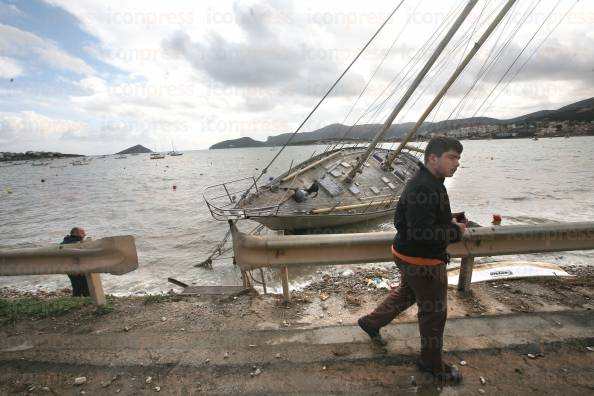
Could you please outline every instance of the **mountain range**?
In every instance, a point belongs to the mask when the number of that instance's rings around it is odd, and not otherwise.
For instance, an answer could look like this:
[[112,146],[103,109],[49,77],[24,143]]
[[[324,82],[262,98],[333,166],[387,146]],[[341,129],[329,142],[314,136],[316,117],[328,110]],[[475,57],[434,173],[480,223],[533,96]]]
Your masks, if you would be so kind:
[[[445,133],[458,128],[471,126],[476,127],[492,125],[501,126],[510,126],[518,124],[531,125],[539,123],[568,121],[581,122],[594,122],[594,97],[559,108],[555,110],[543,110],[506,120],[484,117],[477,117],[435,122],[425,122],[418,132],[419,134],[436,133]],[[310,132],[296,134],[290,144],[295,145],[325,142],[349,139],[355,141],[370,141],[383,125],[379,124],[367,124],[351,126],[339,124],[331,124]],[[258,141],[248,137],[223,141],[212,145],[210,149],[275,146],[282,146],[287,143],[292,133],[285,133],[273,136],[269,136],[265,142]],[[384,138],[385,141],[396,140],[412,129],[414,122],[405,123],[392,125]]]

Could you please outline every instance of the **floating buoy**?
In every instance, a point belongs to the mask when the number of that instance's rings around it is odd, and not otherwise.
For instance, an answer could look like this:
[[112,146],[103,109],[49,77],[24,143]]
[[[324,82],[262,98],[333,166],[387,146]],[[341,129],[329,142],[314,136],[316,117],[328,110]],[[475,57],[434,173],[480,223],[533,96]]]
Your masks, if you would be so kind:
[[493,214],[492,217],[492,225],[500,225],[502,221],[502,219],[501,215],[497,214]]
[[178,186],[174,185],[172,186],[173,190],[176,190],[178,188],[176,187]]
[[41,182],[44,183],[45,181],[45,179],[41,179]]

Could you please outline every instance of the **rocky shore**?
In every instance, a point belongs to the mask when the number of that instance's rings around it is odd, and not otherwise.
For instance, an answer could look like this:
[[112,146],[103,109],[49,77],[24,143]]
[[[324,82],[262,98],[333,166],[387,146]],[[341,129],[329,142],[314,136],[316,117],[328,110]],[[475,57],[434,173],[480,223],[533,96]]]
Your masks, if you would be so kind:
[[391,269],[359,267],[335,273],[321,272],[317,280],[301,290],[292,292],[291,302],[284,303],[280,295],[252,293],[233,296],[198,295],[188,296],[178,294],[182,289],[160,296],[109,298],[108,307],[93,307],[88,300],[68,297],[68,290],[30,294],[4,288],[0,292],[0,394],[7,394],[188,394],[393,394],[397,393],[446,394],[551,394],[582,395],[594,391],[594,336],[591,331],[594,320],[594,271],[592,267],[564,267],[575,277],[506,280],[473,284],[471,293],[461,294],[450,287],[445,345],[448,360],[459,366],[465,378],[462,385],[452,386],[436,383],[416,370],[414,363],[419,341],[414,306],[382,331],[389,343],[387,348],[376,347],[356,325],[356,319],[371,310],[387,292],[382,286],[398,283],[398,272]]
[[31,151],[28,151],[23,153],[5,152],[0,152],[0,162],[5,162],[20,161],[29,160],[52,159],[64,158],[79,157],[83,156],[79,154],[65,154],[57,152]]

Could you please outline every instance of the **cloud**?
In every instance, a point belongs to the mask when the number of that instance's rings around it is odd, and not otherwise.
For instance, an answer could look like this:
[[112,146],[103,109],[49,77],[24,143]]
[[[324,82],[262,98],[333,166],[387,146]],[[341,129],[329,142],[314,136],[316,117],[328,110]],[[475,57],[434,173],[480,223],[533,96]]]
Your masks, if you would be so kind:
[[10,4],[0,3],[0,15],[3,16],[15,17],[16,16],[20,17],[24,16],[23,12],[15,5],[14,4]]
[[[325,35],[318,27],[312,27],[313,31],[306,35],[296,27],[295,21],[305,18],[295,11],[290,2],[265,0],[251,5],[235,3],[233,9],[234,19],[241,33],[241,38],[233,41],[214,31],[210,31],[200,40],[194,40],[187,32],[179,30],[161,42],[164,51],[187,61],[195,68],[216,81],[226,85],[253,87],[277,87],[280,91],[312,96],[319,96],[320,92],[319,86],[328,87],[339,73],[336,60],[332,55],[332,49],[321,49],[311,40],[317,36],[322,41]],[[342,93],[353,94],[352,85],[346,85],[347,89]]]
[[29,32],[21,30],[12,26],[0,24],[0,53],[19,58],[29,58],[30,54],[34,54],[44,63],[54,68],[69,71],[81,75],[90,75],[95,74],[95,70],[82,59],[69,54],[58,47],[56,43],[39,37]]
[[60,138],[63,134],[79,132],[87,126],[82,123],[74,121],[47,117],[41,114],[31,111],[20,111],[22,112],[10,113],[4,112],[0,114],[0,140],[3,144],[10,145],[15,142],[32,142],[40,140],[44,140]]
[[0,78],[4,78],[8,79],[17,77],[23,75],[23,69],[19,63],[15,60],[7,57],[0,56]]

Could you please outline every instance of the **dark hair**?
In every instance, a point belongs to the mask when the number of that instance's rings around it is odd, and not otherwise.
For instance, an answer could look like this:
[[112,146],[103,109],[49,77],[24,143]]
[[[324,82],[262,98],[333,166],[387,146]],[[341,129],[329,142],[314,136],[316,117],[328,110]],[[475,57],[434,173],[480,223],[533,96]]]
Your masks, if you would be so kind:
[[73,227],[70,232],[71,237],[72,236],[76,236],[74,235],[79,229],[80,231],[80,227]]
[[439,157],[444,153],[448,151],[453,150],[460,154],[462,153],[463,149],[461,142],[454,138],[449,137],[440,135],[434,137],[430,140],[425,148],[424,158],[425,164],[428,162],[428,159],[431,154],[434,154]]

